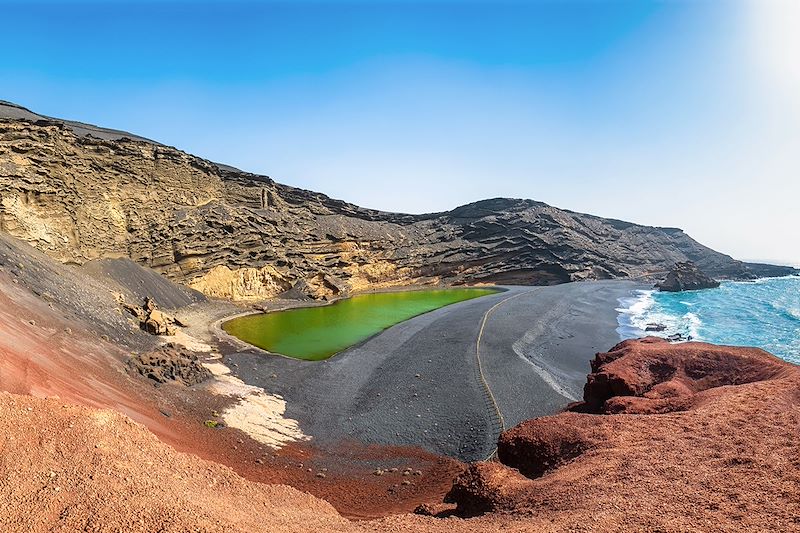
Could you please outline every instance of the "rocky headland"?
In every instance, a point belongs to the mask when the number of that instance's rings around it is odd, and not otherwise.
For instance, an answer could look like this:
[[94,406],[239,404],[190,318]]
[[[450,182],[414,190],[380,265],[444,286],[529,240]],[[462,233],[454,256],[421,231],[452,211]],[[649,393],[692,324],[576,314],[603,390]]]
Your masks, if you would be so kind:
[[563,414],[527,421],[501,435],[498,445],[498,462],[472,464],[456,481],[446,500],[457,504],[457,512],[469,516],[491,513],[527,514],[557,530],[726,531],[800,529],[800,502],[793,488],[800,479],[800,457],[797,452],[800,411],[800,368],[758,349],[723,347],[700,343],[671,344],[662,339],[650,338],[624,342],[595,358],[585,388],[584,401]]
[[720,282],[712,278],[702,271],[693,262],[682,262],[675,265],[668,273],[666,279],[662,282],[657,284],[657,288],[661,291],[670,292],[678,292],[690,290],[698,290],[712,288],[716,288],[720,286]]

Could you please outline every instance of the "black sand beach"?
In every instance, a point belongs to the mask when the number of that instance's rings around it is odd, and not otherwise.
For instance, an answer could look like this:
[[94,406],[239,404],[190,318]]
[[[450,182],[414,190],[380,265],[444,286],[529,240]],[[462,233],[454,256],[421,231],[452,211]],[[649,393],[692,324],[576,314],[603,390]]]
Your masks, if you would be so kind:
[[[510,287],[507,292],[455,304],[398,324],[368,341],[326,361],[307,362],[250,351],[237,351],[226,356],[226,362],[243,381],[281,395],[287,400],[286,416],[299,420],[304,433],[313,436],[316,446],[337,446],[350,440],[370,444],[413,445],[464,460],[483,459],[493,452],[499,431],[529,418],[553,414],[580,397],[593,354],[617,344],[616,301],[641,285],[625,281],[603,281],[564,284],[551,287]],[[488,311],[480,343],[481,379],[476,352],[478,334]],[[495,403],[502,414],[503,424],[496,413]]]

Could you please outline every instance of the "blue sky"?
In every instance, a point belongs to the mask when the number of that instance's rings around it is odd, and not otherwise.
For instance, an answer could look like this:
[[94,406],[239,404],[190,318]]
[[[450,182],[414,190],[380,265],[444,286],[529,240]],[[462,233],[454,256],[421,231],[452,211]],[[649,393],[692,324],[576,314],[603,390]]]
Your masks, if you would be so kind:
[[565,208],[649,224],[682,227],[701,242],[741,258],[800,262],[800,154],[800,63],[794,59],[799,49],[800,3],[780,0],[724,1],[562,0],[479,2],[475,1],[271,2],[174,1],[0,2],[5,26],[0,36],[0,96],[42,113],[129,130],[205,157],[373,208],[411,212],[439,211],[482,198],[500,196],[529,197]]

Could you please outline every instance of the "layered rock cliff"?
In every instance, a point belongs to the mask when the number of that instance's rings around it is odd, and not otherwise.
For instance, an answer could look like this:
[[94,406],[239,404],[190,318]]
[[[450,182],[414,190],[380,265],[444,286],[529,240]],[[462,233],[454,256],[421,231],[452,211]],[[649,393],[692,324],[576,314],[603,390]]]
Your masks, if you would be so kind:
[[306,292],[318,297],[377,287],[416,283],[496,282],[526,284],[549,284],[589,278],[628,278],[666,271],[676,262],[692,261],[713,276],[740,276],[749,273],[749,266],[699,244],[679,229],[649,227],[571,212],[530,200],[494,199],[466,205],[445,213],[406,215],[365,209],[315,193],[277,183],[268,177],[246,173],[122,132],[43,117],[17,106],[0,103],[0,230],[24,240],[62,262],[81,264],[97,258],[128,258],[212,296],[240,299],[260,299],[276,295],[299,285]]

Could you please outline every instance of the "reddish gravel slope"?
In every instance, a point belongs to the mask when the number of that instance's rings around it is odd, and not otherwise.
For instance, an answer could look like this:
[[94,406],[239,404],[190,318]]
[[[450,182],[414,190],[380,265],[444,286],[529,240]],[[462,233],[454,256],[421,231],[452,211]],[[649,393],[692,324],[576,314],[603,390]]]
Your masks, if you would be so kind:
[[111,410],[96,410],[63,403],[55,399],[45,400],[0,392],[0,425],[14,430],[0,433],[0,530],[8,533],[58,531],[108,532],[113,531],[140,532],[285,532],[354,531],[349,522],[338,515],[330,504],[286,486],[261,484],[244,480],[229,468],[178,452],[162,443],[144,427]]

